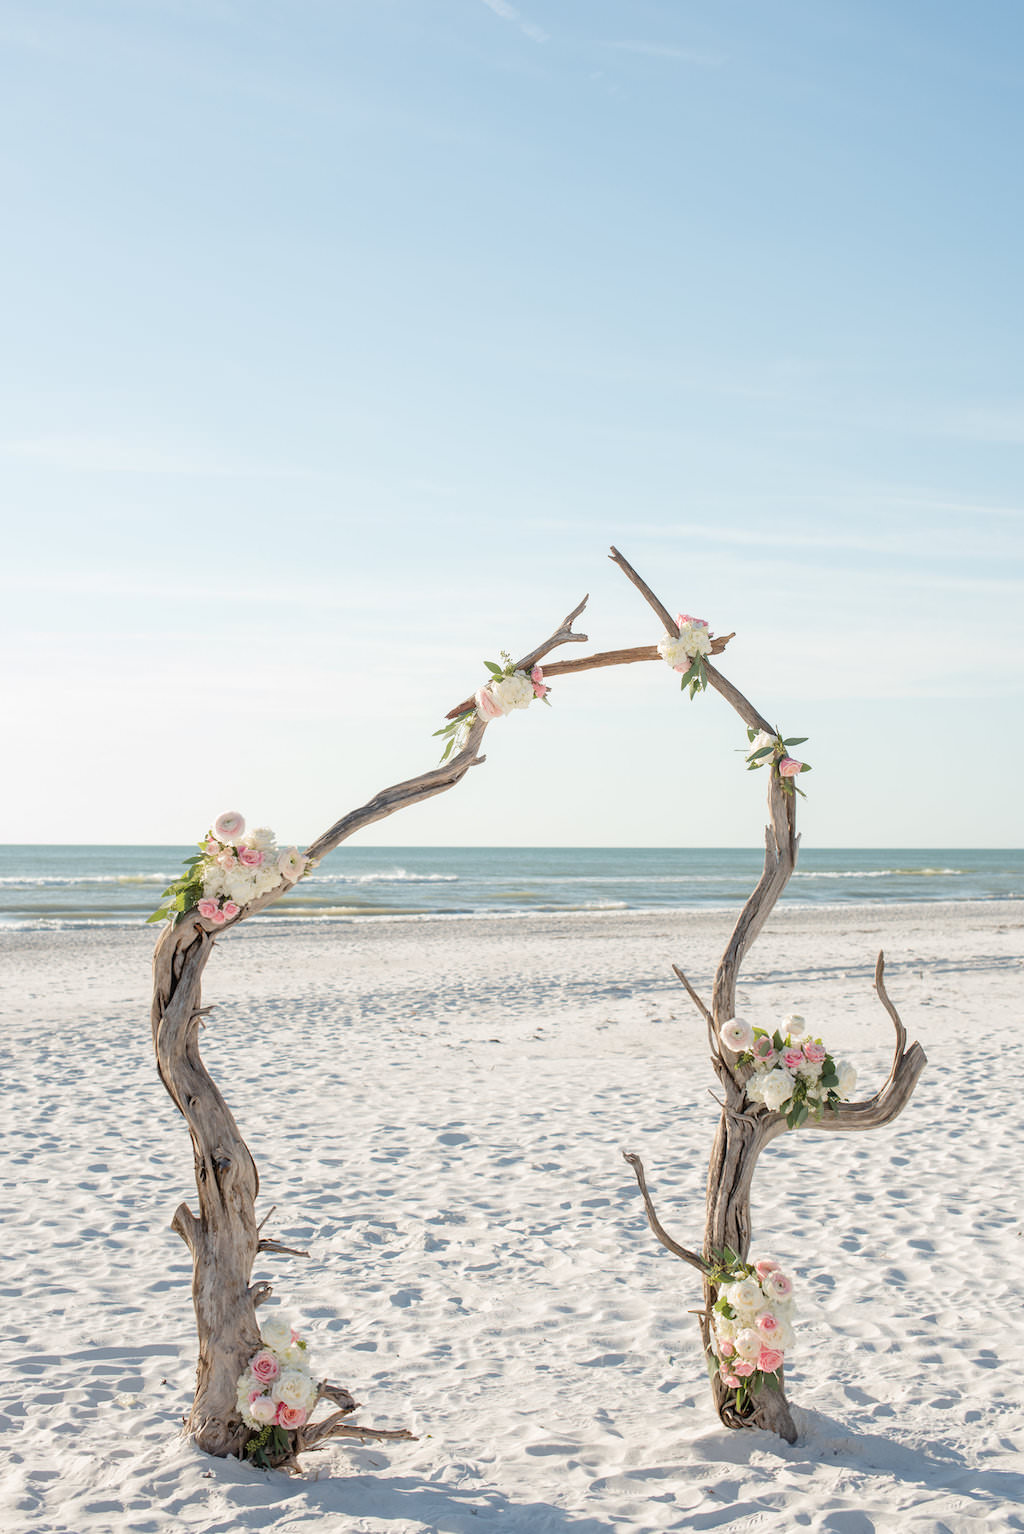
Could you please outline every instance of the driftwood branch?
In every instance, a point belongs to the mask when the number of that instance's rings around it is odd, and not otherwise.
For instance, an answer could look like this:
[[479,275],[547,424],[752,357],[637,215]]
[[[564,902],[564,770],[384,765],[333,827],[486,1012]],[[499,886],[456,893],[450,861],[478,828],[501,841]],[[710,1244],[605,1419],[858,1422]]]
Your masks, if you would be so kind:
[[[799,841],[796,831],[796,796],[780,777],[778,760],[773,756],[768,767],[768,816],[763,873],[740,914],[716,971],[711,1008],[707,1008],[678,965],[672,968],[708,1024],[713,1066],[723,1087],[720,1118],[708,1170],[703,1259],[668,1237],[654,1210],[639,1157],[623,1153],[635,1172],[651,1229],[663,1246],[704,1273],[705,1306],[701,1314],[701,1336],[710,1365],[717,1363],[711,1348],[709,1317],[718,1292],[708,1278],[714,1258],[727,1249],[746,1261],[751,1243],[750,1198],[754,1171],[760,1150],[788,1128],[784,1115],[746,1101],[745,1084],[750,1068],[738,1066],[738,1056],[721,1043],[721,1029],[734,1015],[736,988],[741,964],[795,870]],[[890,1123],[908,1102],[926,1059],[920,1044],[906,1045],[906,1031],[884,985],[884,959],[879,954],[874,985],[896,1029],[896,1051],[888,1079],[878,1093],[864,1102],[842,1104],[839,1110],[805,1126],[834,1130],[862,1130]],[[792,1443],[797,1436],[779,1372],[777,1389],[762,1387],[754,1392],[745,1415],[737,1413],[734,1396],[715,1369],[712,1374],[712,1390],[721,1420],[730,1427],[756,1425],[775,1431]],[[776,738],[781,734],[711,663],[704,661],[709,685],[730,704],[747,726]],[[666,607],[615,547],[610,556],[653,609],[670,635],[679,633]]]

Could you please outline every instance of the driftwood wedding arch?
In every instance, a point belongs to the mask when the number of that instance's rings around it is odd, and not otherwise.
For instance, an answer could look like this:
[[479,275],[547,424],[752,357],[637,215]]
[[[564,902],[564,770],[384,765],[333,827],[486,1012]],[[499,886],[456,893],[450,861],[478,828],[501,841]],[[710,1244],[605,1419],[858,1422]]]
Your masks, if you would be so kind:
[[[256,1166],[229,1107],[203,1063],[199,1049],[199,1029],[211,1009],[202,1005],[202,977],[217,935],[273,904],[293,886],[286,878],[228,918],[214,924],[193,905],[162,929],[153,959],[152,1034],[160,1078],[188,1126],[193,1145],[198,1213],[181,1203],[171,1223],[192,1253],[194,1302],[199,1346],[195,1394],[184,1428],[201,1448],[214,1455],[241,1454],[250,1435],[237,1406],[238,1381],[262,1343],[256,1309],[272,1295],[270,1283],[251,1279],[257,1256],[291,1251],[261,1231],[254,1208],[260,1184]],[[750,1181],[759,1151],[787,1127],[781,1115],[744,1104],[743,1072],[718,1035],[732,1015],[739,965],[793,871],[796,854],[795,798],[785,791],[774,760],[770,769],[769,814],[764,875],[741,915],[717,972],[711,1007],[705,1006],[680,970],[675,971],[707,1021],[713,1063],[726,1095],[710,1166],[704,1256],[686,1250],[665,1233],[655,1213],[639,1158],[630,1153],[653,1231],[669,1250],[698,1269],[705,1278],[704,1346],[708,1347],[713,1252],[727,1246],[745,1257],[750,1242]],[[332,825],[308,847],[305,858],[316,861],[363,828],[454,787],[477,764],[487,724],[468,698],[448,712],[449,720],[467,720],[460,749],[442,766],[386,789]],[[906,1049],[906,1034],[883,988],[881,956],[877,974],[878,991],[897,1028],[897,1053],[888,1084],[870,1101],[845,1105],[839,1118],[821,1127],[858,1130],[887,1122],[905,1106],[925,1060],[918,1044]],[[287,1432],[288,1446],[273,1462],[294,1467],[298,1455],[336,1438],[409,1439],[410,1432],[367,1427],[350,1421],[357,1404],[346,1388],[322,1381],[315,1401],[335,1408],[318,1423],[310,1419]],[[738,1419],[719,1381],[714,1388],[720,1416],[731,1427],[751,1421],[795,1437],[783,1393],[761,1393],[750,1413]],[[544,680],[590,669],[660,659],[657,645],[648,645],[544,664]],[[572,625],[586,606],[586,596],[549,638],[514,664],[525,675],[561,645],[588,642]],[[775,732],[752,706],[708,661],[706,682],[729,702],[750,728]],[[646,597],[670,637],[680,633],[667,610],[615,548],[610,557]],[[711,641],[710,654],[721,654],[732,635]]]

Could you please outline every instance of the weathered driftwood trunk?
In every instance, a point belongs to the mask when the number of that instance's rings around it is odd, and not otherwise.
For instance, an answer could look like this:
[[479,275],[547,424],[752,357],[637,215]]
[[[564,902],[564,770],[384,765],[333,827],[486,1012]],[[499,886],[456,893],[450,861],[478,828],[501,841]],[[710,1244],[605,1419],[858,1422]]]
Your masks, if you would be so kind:
[[[260,1344],[256,1308],[273,1293],[269,1283],[250,1280],[257,1255],[291,1250],[260,1234],[255,1212],[259,1175],[235,1119],[200,1057],[198,1032],[209,1009],[202,1006],[202,975],[214,943],[214,927],[194,909],[163,929],[155,948],[152,1030],[158,1069],[164,1085],[188,1124],[193,1146],[199,1214],[182,1203],[171,1224],[188,1246],[193,1259],[193,1294],[199,1345],[195,1395],[185,1428],[206,1452],[221,1456],[240,1452],[252,1431],[242,1423],[237,1407],[237,1383]],[[308,848],[306,858],[317,860],[359,830],[398,811],[453,788],[471,767],[485,760],[479,754],[487,722],[477,718],[461,751],[444,766],[384,790],[368,803],[339,820]],[[330,1416],[290,1431],[291,1452],[283,1464],[295,1464],[297,1454],[337,1437],[384,1439],[412,1437],[407,1431],[372,1429],[346,1421],[357,1405],[345,1388],[321,1382],[319,1398],[338,1408]],[[606,653],[546,668],[549,676],[608,665],[658,659],[655,647]],[[573,632],[572,624],[587,602],[586,598],[549,638],[516,664],[526,672],[560,644],[586,642],[587,635]],[[218,935],[274,902],[291,887],[284,881],[215,930]],[[472,705],[472,698],[450,712],[453,717]]]
[[[709,1163],[704,1242],[700,1255],[670,1238],[657,1217],[639,1156],[623,1153],[635,1172],[652,1230],[664,1247],[702,1273],[705,1303],[701,1319],[702,1344],[709,1364],[716,1362],[710,1344],[710,1316],[718,1291],[709,1278],[721,1253],[729,1250],[743,1262],[749,1258],[751,1237],[750,1194],[756,1163],[763,1148],[789,1128],[783,1115],[746,1099],[745,1084],[750,1072],[721,1041],[721,1028],[734,1017],[736,984],[743,957],[761,929],[795,869],[799,842],[796,832],[796,794],[783,783],[774,757],[769,772],[765,861],[761,879],[742,910],[716,972],[711,1008],[706,1006],[677,965],[674,971],[707,1022],[712,1065],[722,1086],[722,1111]],[[802,1128],[835,1131],[870,1129],[890,1122],[908,1102],[927,1059],[919,1043],[907,1046],[907,1034],[884,988],[884,957],[879,953],[875,976],[876,989],[896,1028],[896,1050],[889,1078],[879,1093],[866,1101],[843,1104],[838,1111]],[[747,1411],[741,1416],[734,1406],[734,1392],[725,1386],[716,1368],[710,1379],[718,1416],[728,1427],[756,1426],[771,1430],[793,1443],[797,1435],[787,1401],[781,1369],[775,1386],[763,1385],[752,1392]],[[777,732],[735,687],[708,662],[708,684],[727,700],[749,728],[776,736]],[[678,629],[665,607],[615,548],[611,556],[660,617],[668,633],[678,638]]]

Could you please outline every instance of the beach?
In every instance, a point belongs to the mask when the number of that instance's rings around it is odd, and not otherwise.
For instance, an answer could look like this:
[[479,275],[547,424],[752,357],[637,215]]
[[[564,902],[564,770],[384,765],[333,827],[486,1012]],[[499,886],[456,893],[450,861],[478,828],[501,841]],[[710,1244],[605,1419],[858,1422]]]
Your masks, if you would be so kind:
[[718,909],[602,910],[454,919],[254,923],[224,937],[207,968],[202,1052],[260,1168],[266,1233],[309,1257],[261,1255],[253,1275],[275,1286],[265,1312],[290,1317],[308,1339],[316,1371],[354,1392],[364,1424],[413,1429],[417,1442],[327,1447],[295,1478],[205,1456],[178,1435],[196,1367],[190,1260],[168,1224],[180,1201],[195,1203],[190,1137],[155,1072],[149,1028],[151,928],[0,932],[6,1020],[3,1037],[4,1322],[0,1366],[0,1526],[9,1534],[167,1534],[245,1531],[420,1534],[489,1528],[543,1534],[763,1528],[944,1534],[1024,1529],[1024,1327],[1020,993],[1024,902],[990,901],[776,909],[743,966],[736,1011],[761,1027],[796,1013],[859,1071],[858,1098],[882,1085],[892,1056],[893,1028],[872,989],[876,955],[885,949],[888,993],[930,1060],[906,1112],[884,1130],[842,1136],[805,1128],[770,1145],[754,1178],[752,1254],[776,1258],[797,1279],[797,1342],[785,1365],[799,1442],[724,1429],[713,1412],[693,1314],[701,1299],[698,1276],[655,1243],[622,1148],[641,1154],[662,1221],[682,1245],[701,1244],[706,1166],[718,1115],[704,1023],[670,970],[676,962],[706,999],[734,914]]

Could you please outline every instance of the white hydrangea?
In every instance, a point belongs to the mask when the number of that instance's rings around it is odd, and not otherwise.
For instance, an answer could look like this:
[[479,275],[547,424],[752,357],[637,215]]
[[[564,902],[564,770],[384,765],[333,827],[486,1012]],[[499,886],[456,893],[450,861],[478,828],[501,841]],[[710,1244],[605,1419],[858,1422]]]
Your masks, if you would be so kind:
[[490,692],[505,713],[515,709],[526,709],[535,697],[533,682],[524,672],[516,671],[511,675],[490,683]]
[[770,1110],[778,1111],[793,1094],[794,1078],[784,1067],[777,1067],[764,1075],[762,1083],[762,1100]]

